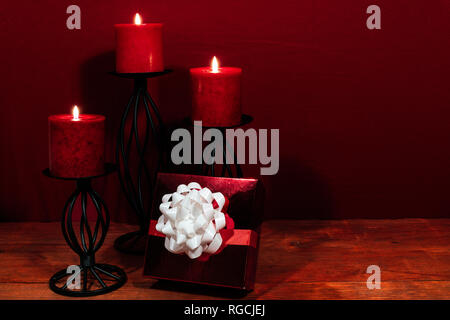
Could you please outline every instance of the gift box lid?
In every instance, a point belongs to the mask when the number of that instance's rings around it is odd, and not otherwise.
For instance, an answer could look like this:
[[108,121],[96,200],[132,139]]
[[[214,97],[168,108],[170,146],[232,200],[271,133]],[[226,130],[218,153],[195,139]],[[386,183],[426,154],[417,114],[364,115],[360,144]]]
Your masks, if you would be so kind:
[[151,219],[156,220],[161,214],[159,210],[159,206],[163,195],[175,192],[179,184],[187,184],[191,182],[198,182],[202,187],[206,187],[215,192],[221,192],[229,201],[229,206],[227,212],[234,221],[236,229],[247,229],[256,230],[262,222],[263,212],[264,189],[260,180],[252,178],[237,178],[215,177],[195,175],[166,173],[158,173],[155,189],[155,193],[154,200],[151,212]]
[[220,192],[229,199],[228,214],[235,222],[235,229],[253,230],[256,237],[255,246],[237,245],[227,245],[220,253],[211,255],[205,262],[200,259],[190,259],[187,255],[170,253],[164,246],[164,237],[149,236],[146,252],[144,268],[144,275],[154,278],[236,288],[247,290],[253,289],[256,269],[257,249],[259,238],[259,231],[263,213],[263,206],[264,190],[261,183],[258,179],[213,177],[182,174],[158,173],[151,215],[151,220],[157,220],[161,214],[159,210],[159,206],[163,195],[175,192],[180,184],[188,184],[192,182],[196,182],[214,192]]

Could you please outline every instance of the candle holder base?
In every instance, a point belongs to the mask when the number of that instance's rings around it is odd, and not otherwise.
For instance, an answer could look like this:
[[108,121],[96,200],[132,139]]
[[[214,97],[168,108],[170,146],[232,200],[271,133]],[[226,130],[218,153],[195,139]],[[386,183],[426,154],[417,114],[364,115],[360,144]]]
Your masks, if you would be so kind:
[[105,294],[113,291],[119,288],[125,284],[127,280],[126,273],[120,268],[112,265],[104,264],[95,264],[88,267],[86,266],[78,265],[80,278],[79,288],[70,288],[66,283],[71,282],[69,278],[74,276],[72,274],[68,273],[66,269],[61,270],[53,275],[50,279],[49,282],[50,289],[56,293],[61,295],[75,297],[85,297]]
[[147,239],[147,234],[143,232],[138,230],[124,234],[120,236],[115,240],[114,244],[114,248],[119,251],[123,253],[139,255],[143,255],[145,251]]
[[[104,173],[97,176],[76,178],[64,177],[60,177],[52,175],[49,169],[44,169],[43,174],[51,178],[66,180],[75,180],[77,185],[76,189],[66,202],[63,211],[61,223],[62,232],[65,239],[70,248],[80,257],[80,263],[77,265],[71,265],[66,269],[60,270],[50,278],[49,283],[50,289],[56,293],[66,296],[79,297],[85,297],[103,294],[113,291],[121,287],[127,280],[126,274],[121,268],[106,264],[97,264],[95,261],[95,254],[101,247],[106,237],[110,222],[109,212],[104,201],[92,187],[90,182],[94,178],[101,177],[116,171],[116,166],[113,164],[106,164]],[[73,214],[75,210],[77,201],[80,201],[80,209],[81,213],[79,221],[75,219]],[[95,209],[91,213],[95,212],[95,217],[89,216],[87,208],[89,199]],[[91,228],[90,220],[95,221],[94,228]],[[77,236],[76,230],[79,231]]]
[[[134,80],[134,88],[131,96],[123,112],[116,147],[116,162],[118,166],[118,174],[123,193],[138,219],[139,231],[134,232],[123,235],[116,239],[114,247],[118,250],[125,253],[144,254],[146,234],[150,219],[150,211],[154,186],[156,181],[156,174],[164,163],[168,161],[165,157],[167,153],[167,140],[166,130],[158,109],[157,105],[151,96],[147,88],[147,79],[161,76],[172,72],[168,69],[161,72],[141,73],[125,73],[109,72],[115,76]],[[148,167],[149,146],[154,141],[157,151],[153,164],[154,168]]]

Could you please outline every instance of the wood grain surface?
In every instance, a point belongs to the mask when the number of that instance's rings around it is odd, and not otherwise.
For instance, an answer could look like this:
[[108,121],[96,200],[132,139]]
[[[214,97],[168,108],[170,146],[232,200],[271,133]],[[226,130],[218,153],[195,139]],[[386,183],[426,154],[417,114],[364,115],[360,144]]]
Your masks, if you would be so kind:
[[[398,220],[331,220],[311,221],[275,220],[263,222],[255,289],[247,294],[231,290],[168,282],[160,282],[142,277],[142,257],[119,253],[113,247],[113,240],[123,233],[134,230],[135,226],[124,224],[112,224],[104,245],[97,254],[97,262],[119,265],[126,271],[129,279],[125,286],[115,292],[88,299],[219,299],[226,298],[263,299],[450,299],[450,219],[402,219]],[[58,223],[0,223],[0,299],[73,299],[57,295],[48,288],[48,279],[57,271],[78,262],[78,258],[67,246],[62,236]],[[365,271],[369,265],[378,265],[381,269],[381,290],[370,290],[365,286],[368,275]]]

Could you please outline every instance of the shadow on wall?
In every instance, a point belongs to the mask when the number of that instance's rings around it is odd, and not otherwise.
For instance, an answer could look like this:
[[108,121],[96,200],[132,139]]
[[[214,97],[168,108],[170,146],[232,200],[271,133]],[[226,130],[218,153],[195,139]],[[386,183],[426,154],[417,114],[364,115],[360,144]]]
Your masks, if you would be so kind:
[[[280,169],[277,175],[271,176],[261,176],[266,190],[266,202],[265,219],[328,219],[333,218],[333,202],[331,190],[325,179],[310,167],[303,164],[296,159],[282,159],[280,162]],[[267,201],[269,196],[272,201]]]
[[151,92],[155,99],[160,111],[164,124],[166,125],[167,133],[168,152],[167,157],[168,161],[164,163],[160,171],[165,172],[193,173],[194,168],[188,165],[178,166],[173,164],[170,158],[172,148],[179,142],[170,142],[172,132],[179,128],[188,128],[186,120],[191,114],[190,86],[189,69],[181,66],[168,66],[167,69],[170,69],[172,72],[159,78],[154,78],[150,84]]
[[115,63],[115,56],[114,51],[109,51],[94,57],[84,62],[81,67],[82,108],[89,113],[98,113],[107,116],[106,127],[106,150],[107,160],[113,160],[115,141],[117,137],[117,130],[122,112],[132,91],[132,80],[122,79],[108,73],[114,71]]
[[171,66],[167,67],[173,71],[169,74],[158,79],[158,93],[160,111],[164,121],[169,127],[173,127],[175,128],[181,124],[183,120],[191,114],[190,80],[188,68],[180,66]]

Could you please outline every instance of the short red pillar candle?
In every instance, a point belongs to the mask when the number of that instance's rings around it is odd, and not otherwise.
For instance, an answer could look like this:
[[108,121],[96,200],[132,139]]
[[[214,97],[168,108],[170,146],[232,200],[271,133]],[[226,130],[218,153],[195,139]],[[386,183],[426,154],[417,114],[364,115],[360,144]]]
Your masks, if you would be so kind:
[[101,115],[87,114],[78,114],[78,108],[75,106],[73,115],[66,114],[58,115],[53,115],[48,118],[49,132],[49,166],[51,174],[58,177],[75,178],[94,176],[99,175],[104,173],[105,151],[105,117]]
[[134,24],[115,24],[116,46],[116,72],[121,73],[138,73],[159,72],[164,70],[163,58],[162,33],[162,23],[153,23],[143,24],[140,15],[136,14]]
[[193,68],[190,69],[192,92],[192,120],[197,121],[201,120],[203,126],[216,127],[224,127],[238,125],[241,120],[241,105],[240,101],[241,97],[241,77],[242,69],[233,67],[219,67],[215,56],[212,61],[211,67]]

